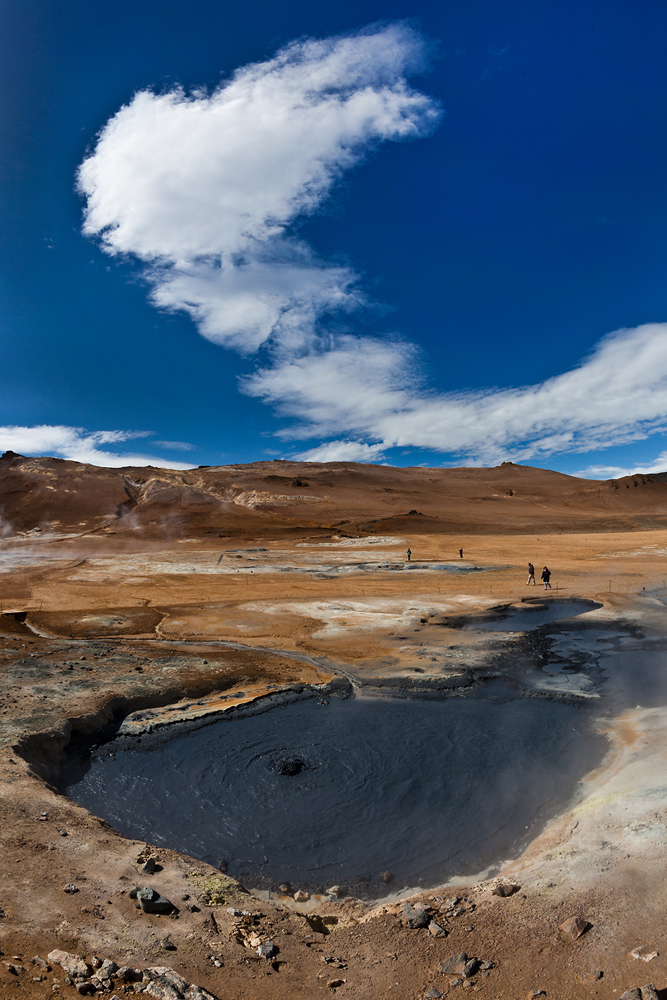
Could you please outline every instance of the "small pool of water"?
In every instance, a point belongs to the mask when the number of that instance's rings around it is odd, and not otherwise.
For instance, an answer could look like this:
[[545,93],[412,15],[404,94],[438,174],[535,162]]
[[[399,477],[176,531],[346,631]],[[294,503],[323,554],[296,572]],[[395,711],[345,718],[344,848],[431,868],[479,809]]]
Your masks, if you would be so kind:
[[521,632],[530,631],[537,627],[581,615],[603,606],[595,601],[583,599],[563,600],[558,599],[552,600],[545,598],[544,607],[538,598],[533,606],[528,602],[524,608],[513,610],[501,614],[498,618],[477,623],[470,622],[470,626],[489,631],[504,631]]
[[592,732],[584,710],[551,701],[495,696],[431,701],[353,698],[320,704],[313,698],[242,719],[224,719],[164,742],[125,749],[111,741],[73,765],[62,789],[77,802],[111,823],[126,836],[177,849],[216,866],[225,858],[231,873],[249,887],[274,888],[284,881],[316,891],[337,883],[355,894],[377,897],[388,892],[380,873],[392,872],[392,888],[434,885],[456,875],[473,874],[503,860],[571,798],[581,777],[601,759],[607,743]]

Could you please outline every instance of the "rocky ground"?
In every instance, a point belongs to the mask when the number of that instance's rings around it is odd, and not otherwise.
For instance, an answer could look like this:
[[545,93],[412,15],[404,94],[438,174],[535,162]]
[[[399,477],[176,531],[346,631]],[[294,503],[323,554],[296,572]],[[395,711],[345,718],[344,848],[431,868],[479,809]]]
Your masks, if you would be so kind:
[[[476,510],[497,492],[504,509],[529,488],[531,519],[544,507],[545,530],[518,531],[520,516],[505,530],[479,532],[460,515],[455,536],[443,527],[442,511],[409,516],[402,493],[377,530],[373,503],[397,470],[377,475],[361,526],[361,512],[339,508],[308,523],[283,500],[276,515],[256,509],[270,503],[256,482],[238,484],[251,518],[238,525],[199,497],[191,523],[180,485],[179,531],[138,530],[166,500],[155,485],[152,502],[137,486],[123,515],[95,504],[65,524],[69,500],[62,492],[60,525],[45,520],[52,498],[26,480],[42,476],[54,493],[67,489],[54,472],[10,459],[41,520],[14,527],[0,545],[0,723],[0,996],[140,995],[174,1000],[212,996],[221,1000],[325,996],[409,1000],[479,993],[489,998],[617,998],[630,989],[644,987],[632,1000],[667,995],[667,926],[665,921],[667,712],[660,697],[599,716],[611,748],[602,766],[588,777],[568,812],[554,819],[521,856],[509,860],[495,880],[462,882],[375,906],[338,894],[298,901],[298,885],[268,901],[254,897],[221,871],[174,852],[131,841],[57,792],[54,784],[64,749],[74,735],[96,732],[116,718],[171,722],[340,678],[355,685],[432,686],[443,693],[483,681],[509,643],[520,654],[522,637],[485,635],[461,628],[461,617],[494,615],[526,598],[525,565],[548,563],[554,571],[552,596],[595,599],[600,623],[621,623],[637,641],[657,642],[663,629],[665,545],[661,480],[621,488],[624,510],[615,505],[619,487],[590,488],[561,484],[555,514],[540,469],[533,478],[509,469],[515,486],[473,481]],[[434,531],[413,530],[417,515],[440,519]],[[450,509],[466,508],[461,485]],[[536,674],[525,671],[515,682],[534,685]],[[417,511],[426,506],[424,492],[412,498]],[[552,696],[560,696],[558,675],[551,676]],[[582,682],[577,697],[597,695]],[[601,531],[607,509],[611,530]],[[415,565],[405,566],[408,545]],[[569,503],[576,526],[566,521]]]

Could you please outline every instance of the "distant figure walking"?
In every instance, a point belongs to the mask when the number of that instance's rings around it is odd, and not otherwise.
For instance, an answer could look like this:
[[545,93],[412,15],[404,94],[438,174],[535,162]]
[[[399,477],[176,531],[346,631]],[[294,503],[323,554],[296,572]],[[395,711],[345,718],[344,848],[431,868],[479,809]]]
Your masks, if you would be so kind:
[[528,564],[528,575],[527,586],[532,582],[533,585],[536,585],[535,574],[535,569],[533,564],[530,561]]
[[411,548],[408,548],[406,553],[407,557],[407,561],[410,562],[411,560],[411,555],[412,553]]
[[544,590],[552,589],[550,583],[551,571],[545,565],[541,574],[541,578],[544,583]]
[[460,558],[463,559],[463,549],[461,548],[460,547],[459,552]]

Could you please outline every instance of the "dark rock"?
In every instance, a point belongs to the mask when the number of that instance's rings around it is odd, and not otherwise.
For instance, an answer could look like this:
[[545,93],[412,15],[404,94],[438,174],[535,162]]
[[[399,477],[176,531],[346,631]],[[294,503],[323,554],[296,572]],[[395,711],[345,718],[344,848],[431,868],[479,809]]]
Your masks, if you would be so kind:
[[74,894],[79,892],[79,888],[74,884],[68,884],[63,887],[63,892],[70,894]]
[[426,908],[419,904],[413,907],[412,905],[406,902],[402,908],[402,914],[408,926],[413,929],[426,928],[430,921]]
[[625,991],[619,998],[619,1000],[642,1000],[642,996],[640,988],[632,988]]
[[76,983],[75,986],[76,991],[81,995],[93,995],[96,991],[96,987],[90,981],[84,981],[86,982]]
[[468,961],[468,956],[464,951],[455,955],[451,956],[440,964],[440,971],[445,974],[451,974],[458,975],[462,974],[465,967]]
[[160,945],[163,950],[172,951],[177,950],[176,946],[170,937],[167,936],[160,941]]
[[158,865],[154,858],[149,858],[144,864],[141,869],[141,872],[145,874],[153,874],[158,871],[162,871],[162,866]]
[[519,891],[521,887],[519,885],[511,883],[500,883],[494,887],[493,894],[503,898],[509,897]]
[[278,948],[270,941],[260,944],[257,949],[257,952],[260,957],[269,960],[275,956],[278,952]]
[[448,935],[445,929],[435,921],[431,920],[428,925],[428,929],[432,936],[437,937],[444,937]]
[[658,993],[654,984],[648,984],[641,987],[641,994],[642,1000],[659,1000]]
[[425,997],[431,1000],[438,1000],[442,995],[437,989],[431,988],[425,993]]
[[174,904],[156,890],[152,888],[144,888],[136,890],[136,898],[142,910],[147,913],[156,914],[170,913],[176,910]]
[[380,874],[380,879],[384,884],[389,884],[394,881],[394,876],[392,872],[387,870]]
[[466,964],[463,969],[462,973],[465,979],[471,978],[479,971],[480,967],[480,961],[476,958],[471,958]]

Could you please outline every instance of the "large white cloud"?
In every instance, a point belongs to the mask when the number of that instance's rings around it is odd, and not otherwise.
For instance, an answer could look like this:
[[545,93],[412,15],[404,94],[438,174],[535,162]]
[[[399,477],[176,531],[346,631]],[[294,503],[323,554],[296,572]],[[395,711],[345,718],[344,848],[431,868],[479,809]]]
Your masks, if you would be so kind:
[[297,217],[316,210],[340,175],[378,141],[409,139],[425,133],[439,118],[435,102],[409,87],[404,76],[423,60],[423,42],[414,31],[398,23],[351,36],[291,43],[268,62],[246,66],[211,94],[186,94],[180,88],[161,95],[142,90],[105,125],[94,150],[79,168],[78,187],[86,199],[84,233],[98,237],[108,254],[131,254],[148,263],[154,303],[162,307],[188,310],[207,339],[250,352],[271,338],[284,345],[309,346],[320,315],[359,303],[354,274],[346,267],[328,266],[288,230]]
[[[87,432],[83,429],[60,425],[40,425],[36,426],[0,426],[0,452],[11,451],[27,456],[49,455],[88,464],[110,468],[152,466],[184,470],[191,469],[193,465],[140,454],[121,455],[105,449],[105,445],[116,444],[150,435],[144,432],[110,431]],[[163,445],[171,444],[165,441]]]
[[281,433],[288,439],[318,438],[325,442],[300,454],[312,460],[377,460],[390,447],[416,447],[446,453],[471,465],[589,451],[644,438],[667,428],[667,325],[652,324],[611,334],[576,368],[537,385],[461,393],[440,393],[421,386],[418,348],[397,339],[328,334],[324,322],[326,315],[354,310],[365,302],[353,269],[321,260],[296,234],[295,221],[319,208],[338,178],[377,142],[421,137],[434,127],[440,112],[433,100],[410,88],[405,78],[423,58],[423,42],[415,32],[401,24],[373,28],[353,36],[293,42],[270,60],[244,67],[212,93],[140,92],[108,122],[78,173],[79,188],[86,199],[84,229],[109,255],[130,254],[144,263],[153,302],[160,308],[187,311],[207,339],[245,354],[263,350],[261,367],[243,381],[242,390],[271,404],[294,423]]

